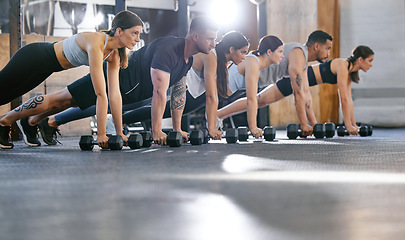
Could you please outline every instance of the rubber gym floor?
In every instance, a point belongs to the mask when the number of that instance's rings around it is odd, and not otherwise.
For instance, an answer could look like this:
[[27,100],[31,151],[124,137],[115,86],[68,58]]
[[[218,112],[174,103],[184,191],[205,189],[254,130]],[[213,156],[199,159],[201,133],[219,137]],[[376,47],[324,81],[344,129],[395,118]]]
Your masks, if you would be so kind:
[[245,240],[268,239],[309,239],[313,240],[338,239],[346,240],[403,239],[405,234],[404,222],[405,174],[405,129],[383,129],[375,128],[372,137],[336,137],[329,139],[287,139],[286,131],[278,130],[275,142],[266,142],[250,140],[246,143],[226,144],[225,140],[215,141],[199,146],[185,144],[178,148],[155,146],[145,149],[133,150],[126,148],[120,151],[101,150],[97,147],[91,152],[80,151],[78,144],[79,138],[59,138],[63,145],[34,147],[28,147],[22,142],[15,142],[14,150],[0,150],[0,240],[106,239],[169,240],[241,239]]

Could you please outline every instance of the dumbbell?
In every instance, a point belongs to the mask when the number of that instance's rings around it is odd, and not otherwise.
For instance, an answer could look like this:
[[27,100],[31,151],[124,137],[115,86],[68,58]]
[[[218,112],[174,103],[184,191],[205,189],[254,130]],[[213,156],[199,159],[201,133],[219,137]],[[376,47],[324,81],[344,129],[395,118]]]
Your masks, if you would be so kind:
[[203,144],[207,144],[208,143],[210,138],[208,130],[204,128],[205,129],[200,130],[204,133],[203,134],[204,139]]
[[[85,135],[80,137],[79,146],[81,150],[88,151],[93,149],[94,145],[98,145],[97,141],[94,140],[92,135]],[[121,150],[123,146],[123,140],[121,136],[120,135],[116,135],[114,136],[110,136],[108,142],[108,148],[111,150]]]
[[142,136],[143,142],[142,147],[147,148],[151,147],[152,143],[153,143],[153,139],[152,135],[150,131],[141,131],[140,134]]
[[227,129],[225,133],[226,142],[229,143],[236,143],[238,139],[238,130],[234,128],[229,128],[231,129]]
[[325,123],[325,136],[326,138],[330,138],[334,137],[336,128],[334,123]]
[[315,137],[316,138],[318,139],[323,138],[325,137],[326,129],[324,124],[320,124],[318,123],[313,126],[313,133]]
[[131,134],[128,138],[128,140],[127,145],[132,149],[138,149],[142,147],[143,145],[143,138],[141,134],[135,133],[136,134]]
[[[345,126],[338,126],[337,129],[337,135],[342,137],[346,135],[347,137],[349,134],[346,129]],[[359,130],[359,135],[363,137],[368,136],[370,135],[368,135],[369,133],[368,126],[361,126]]]
[[369,125],[368,126],[368,136],[371,136],[373,132],[373,126]]
[[[275,138],[276,131],[275,130],[272,126],[266,126],[263,130],[263,134],[266,141],[273,141]],[[247,140],[249,136],[249,132],[247,127],[238,127],[238,131],[237,129],[238,135],[238,140],[241,141],[247,141]]]
[[167,144],[171,147],[180,147],[181,145],[182,140],[182,136],[180,132],[176,131],[170,131],[167,137]]
[[297,137],[301,135],[301,130],[297,124],[288,124],[287,127],[287,137],[290,139],[296,139]]
[[192,130],[190,133],[190,143],[193,145],[200,145],[204,143],[205,139],[205,137],[203,131],[199,130]]

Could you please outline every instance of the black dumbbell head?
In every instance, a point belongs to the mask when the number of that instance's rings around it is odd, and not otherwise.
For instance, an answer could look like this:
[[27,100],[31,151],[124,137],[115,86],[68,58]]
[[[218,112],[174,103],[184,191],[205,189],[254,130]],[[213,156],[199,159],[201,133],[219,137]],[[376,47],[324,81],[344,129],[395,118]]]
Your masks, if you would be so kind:
[[193,145],[201,145],[204,141],[204,136],[202,131],[200,130],[192,130],[190,133],[190,143]]
[[231,128],[226,130],[226,134],[225,135],[227,143],[236,143],[238,138],[238,133],[237,129]]
[[314,125],[313,129],[313,133],[315,137],[315,138],[319,139],[320,138],[324,138],[325,134],[325,125],[317,123],[317,124]]
[[182,137],[181,133],[176,131],[171,131],[173,132],[169,132],[167,139],[167,144],[171,147],[180,147],[181,145]]
[[299,128],[297,124],[289,124],[287,127],[287,137],[290,139],[296,139],[299,135]]
[[371,136],[373,132],[373,126],[369,125],[368,128],[368,136]]
[[204,139],[203,144],[207,144],[209,142],[210,136],[209,138],[209,133],[207,129],[203,129],[201,130],[203,133]]
[[265,127],[264,127],[263,131],[264,137],[266,141],[272,141],[274,140],[276,135],[276,131],[274,127],[272,126],[267,126]]
[[334,123],[325,123],[325,136],[326,138],[330,138],[334,137],[336,128]]
[[111,150],[121,150],[123,146],[123,140],[121,136],[119,135],[113,135],[115,136],[111,136],[108,141],[108,148]]
[[143,139],[143,143],[142,147],[148,148],[152,145],[153,139],[152,135],[150,131],[141,131],[140,133]]
[[361,126],[359,130],[359,135],[363,137],[368,136],[368,126]]
[[349,134],[347,132],[345,126],[338,126],[337,129],[337,135],[341,137],[342,137],[344,136]]
[[238,131],[237,129],[238,135],[238,140],[241,141],[247,141],[249,136],[248,129],[247,127],[238,127]]
[[94,143],[93,136],[89,135],[84,135],[86,136],[81,136],[79,143],[79,145],[80,149],[84,151],[88,151],[93,149]]
[[138,149],[142,147],[143,145],[143,136],[142,138],[141,134],[135,133],[136,134],[131,134],[128,139],[128,146],[132,149]]

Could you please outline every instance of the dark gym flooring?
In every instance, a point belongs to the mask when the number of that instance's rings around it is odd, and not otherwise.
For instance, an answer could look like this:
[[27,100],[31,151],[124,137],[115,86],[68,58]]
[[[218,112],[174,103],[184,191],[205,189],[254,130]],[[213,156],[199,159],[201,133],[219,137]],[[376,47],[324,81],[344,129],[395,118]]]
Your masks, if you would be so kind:
[[178,148],[156,146],[146,149],[113,151],[96,149],[91,152],[80,151],[78,144],[79,138],[60,138],[63,145],[35,147],[28,147],[22,142],[16,142],[13,150],[0,150],[0,240],[98,240],[102,239],[171,240],[240,240],[273,239],[294,240],[298,239],[319,240],[340,239],[344,240],[405,239],[405,129],[375,129],[372,137],[335,137],[331,139],[306,139],[288,140],[285,131],[277,130],[277,140],[273,142],[250,141],[246,143],[226,144],[224,139],[200,146],[184,145]]

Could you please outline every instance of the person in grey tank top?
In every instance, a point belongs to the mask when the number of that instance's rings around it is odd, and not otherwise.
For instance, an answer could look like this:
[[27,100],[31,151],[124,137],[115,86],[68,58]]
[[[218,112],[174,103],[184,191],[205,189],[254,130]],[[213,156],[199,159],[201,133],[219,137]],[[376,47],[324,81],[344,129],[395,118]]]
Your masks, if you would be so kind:
[[[29,91],[42,82],[54,72],[72,68],[82,65],[88,65],[93,81],[93,86],[97,96],[98,144],[102,147],[107,147],[108,139],[106,135],[106,126],[107,112],[109,103],[116,126],[116,135],[121,135],[126,142],[127,138],[122,132],[122,104],[119,83],[119,68],[127,68],[128,62],[127,49],[133,49],[140,40],[143,24],[142,20],[135,14],[129,11],[122,11],[116,15],[112,21],[112,27],[109,31],[97,32],[83,32],[56,43],[43,43],[39,48],[36,43],[30,44],[20,49],[0,72],[0,104],[4,104]],[[30,99],[15,109],[7,113],[0,121],[0,135],[5,136],[0,138],[0,147],[5,148],[12,148],[13,144],[8,142],[7,136],[10,125],[20,119],[18,123],[23,133],[26,144],[39,147],[40,143],[36,137],[37,126],[30,126],[27,117],[51,110],[60,108],[61,103],[56,100],[52,94],[44,96],[37,96]],[[103,61],[107,61],[108,69],[107,84],[104,77],[103,66]],[[61,90],[58,96],[71,96],[67,90]],[[106,89],[108,83],[108,95]],[[45,57],[44,52],[48,53]]]
[[[332,43],[333,38],[325,32],[318,30],[310,34],[305,45],[297,43],[289,43],[285,44],[285,50],[284,57],[279,66],[272,65],[263,70],[262,69],[259,86],[269,86],[257,94],[257,99],[258,107],[262,107],[274,97],[269,91],[271,84],[285,77],[291,78],[291,84],[295,99],[295,107],[301,127],[304,136],[312,135],[313,130],[312,126],[316,124],[315,116],[312,107],[312,102],[307,75],[307,70],[308,62],[316,60],[320,62],[324,62],[328,58]],[[217,114],[220,119],[226,118],[241,112],[246,111],[246,104],[249,98],[242,98],[219,110]]]
[[[237,67],[235,66],[232,72],[230,71],[229,81],[235,79],[233,83],[229,82],[228,91],[228,96],[236,90],[246,90],[247,101],[244,104],[243,109],[247,109],[247,117],[249,129],[253,137],[258,138],[264,135],[263,134],[262,129],[258,128],[256,123],[258,101],[256,95],[257,93],[260,70],[269,66],[272,64],[279,64],[284,57],[283,53],[284,43],[276,36],[267,35],[260,40],[258,49],[252,53],[252,55],[246,57],[246,60],[239,64]],[[221,114],[221,109],[217,113],[218,118],[224,118]],[[243,80],[241,82],[237,79]],[[234,88],[230,86],[235,85]]]

